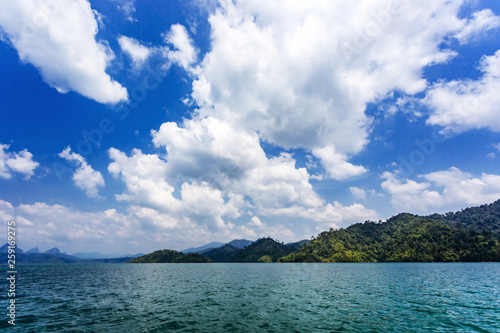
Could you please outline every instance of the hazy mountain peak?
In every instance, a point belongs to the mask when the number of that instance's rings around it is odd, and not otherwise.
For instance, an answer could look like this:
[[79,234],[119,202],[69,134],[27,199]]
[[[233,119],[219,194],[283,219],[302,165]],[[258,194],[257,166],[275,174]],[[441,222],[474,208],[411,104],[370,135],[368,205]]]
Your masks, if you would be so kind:
[[56,247],[53,248],[46,251],[45,252],[45,253],[50,254],[56,255],[61,254],[60,250]]

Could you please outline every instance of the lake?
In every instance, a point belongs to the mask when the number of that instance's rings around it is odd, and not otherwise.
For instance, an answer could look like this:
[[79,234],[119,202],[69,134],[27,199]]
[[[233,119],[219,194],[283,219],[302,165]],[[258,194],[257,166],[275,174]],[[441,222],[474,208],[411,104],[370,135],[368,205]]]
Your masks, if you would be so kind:
[[[18,266],[16,327],[11,331],[28,332],[310,332],[500,332],[500,263],[372,263],[350,264],[234,264],[104,264],[36,265]],[[6,327],[7,283],[2,283],[0,294],[3,305],[1,327]],[[7,267],[2,265],[6,276]]]

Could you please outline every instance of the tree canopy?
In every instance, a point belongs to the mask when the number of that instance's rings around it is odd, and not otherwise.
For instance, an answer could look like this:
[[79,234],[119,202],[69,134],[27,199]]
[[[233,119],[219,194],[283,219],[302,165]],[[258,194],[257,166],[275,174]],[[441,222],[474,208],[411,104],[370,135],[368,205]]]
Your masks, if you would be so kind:
[[326,231],[297,251],[280,259],[279,262],[435,262],[476,261],[500,261],[500,241],[491,234],[483,233],[456,227],[452,227],[434,220],[409,214],[400,214],[383,223],[378,223],[370,221],[353,225],[345,229]]
[[197,253],[186,254],[173,250],[159,250],[152,253],[132,259],[127,263],[207,263],[212,262],[212,260]]

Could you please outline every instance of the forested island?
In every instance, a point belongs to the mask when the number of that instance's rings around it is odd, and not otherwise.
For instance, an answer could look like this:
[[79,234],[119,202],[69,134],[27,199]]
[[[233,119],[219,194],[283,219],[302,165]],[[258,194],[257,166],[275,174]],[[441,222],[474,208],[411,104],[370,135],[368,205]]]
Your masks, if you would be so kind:
[[310,241],[302,241],[295,243],[284,244],[269,238],[260,239],[242,248],[235,247],[229,243],[215,248],[206,249],[197,253],[184,254],[180,252],[169,250],[158,251],[134,259],[128,262],[167,262],[171,263],[190,262],[296,262],[459,262],[500,261],[500,199],[493,203],[477,207],[467,208],[455,213],[437,214],[422,216],[405,213],[398,214],[384,222],[367,221],[355,224],[343,229],[324,231]]

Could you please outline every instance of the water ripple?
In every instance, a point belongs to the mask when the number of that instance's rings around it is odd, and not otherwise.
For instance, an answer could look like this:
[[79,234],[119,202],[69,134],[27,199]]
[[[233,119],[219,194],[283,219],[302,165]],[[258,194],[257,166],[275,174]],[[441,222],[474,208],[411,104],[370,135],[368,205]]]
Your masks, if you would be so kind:
[[[450,264],[414,264],[191,264],[37,265],[20,267],[17,300],[17,325],[13,331],[26,332],[312,332],[318,331],[335,332],[500,332],[500,263]],[[6,285],[1,285],[0,300],[5,303]],[[8,327],[5,320],[0,322],[0,327]]]

